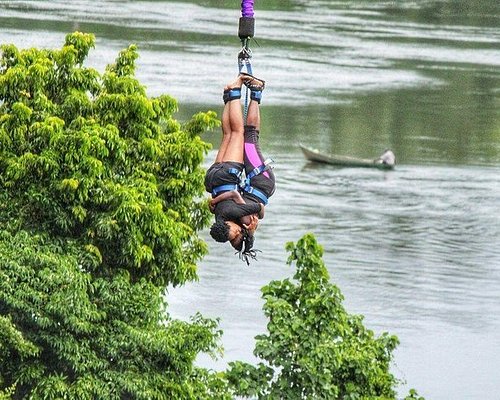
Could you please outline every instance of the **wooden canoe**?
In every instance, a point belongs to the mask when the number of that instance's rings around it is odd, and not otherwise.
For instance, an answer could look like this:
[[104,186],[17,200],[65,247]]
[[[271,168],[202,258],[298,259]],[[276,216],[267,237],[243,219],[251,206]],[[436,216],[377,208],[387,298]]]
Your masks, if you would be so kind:
[[379,158],[373,160],[369,159],[363,159],[346,156],[334,155],[329,155],[321,152],[315,149],[310,148],[300,144],[300,147],[305,157],[308,161],[346,167],[365,167],[383,169],[394,169],[394,164],[383,163]]

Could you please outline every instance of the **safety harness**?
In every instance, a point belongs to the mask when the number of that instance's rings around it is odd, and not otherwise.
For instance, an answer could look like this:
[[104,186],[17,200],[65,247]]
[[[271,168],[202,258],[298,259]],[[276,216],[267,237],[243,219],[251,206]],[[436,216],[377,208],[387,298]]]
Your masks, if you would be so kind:
[[245,175],[242,170],[235,168],[230,168],[228,172],[237,176],[240,181],[239,184],[226,184],[214,187],[212,190],[212,197],[216,197],[218,194],[229,191],[238,191],[241,193],[245,192],[253,195],[260,199],[264,205],[268,205],[268,197],[260,190],[251,185],[251,179],[260,174],[272,168],[272,163],[275,162],[271,159],[266,159],[263,164],[255,168],[247,174]]

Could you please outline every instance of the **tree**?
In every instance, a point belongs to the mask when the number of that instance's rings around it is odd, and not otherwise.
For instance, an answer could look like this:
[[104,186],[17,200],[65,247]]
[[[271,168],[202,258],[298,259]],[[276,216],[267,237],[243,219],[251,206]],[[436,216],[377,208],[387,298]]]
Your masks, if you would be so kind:
[[[255,355],[264,361],[256,366],[241,362],[232,362],[226,376],[237,395],[265,399],[330,399],[395,399],[395,388],[398,382],[389,370],[393,351],[398,343],[398,337],[384,333],[378,337],[363,325],[363,316],[349,314],[342,305],[343,297],[338,287],[329,282],[329,274],[322,260],[323,251],[312,234],[307,234],[296,243],[287,243],[287,249],[290,253],[288,264],[296,263],[296,270],[292,280],[274,281],[262,289],[264,301],[263,311],[269,319],[267,326],[268,334],[256,336]],[[417,396],[413,389],[409,396]]]
[[196,278],[196,263],[206,252],[206,246],[196,233],[209,222],[210,214],[202,198],[204,172],[200,165],[208,146],[198,135],[219,124],[214,112],[199,113],[183,126],[172,117],[178,103],[168,95],[148,99],[144,88],[134,77],[135,45],[124,50],[102,76],[95,70],[82,65],[94,42],[93,35],[75,33],[67,36],[62,50],[18,49],[13,45],[3,46],[0,62],[0,239],[0,398],[25,399],[186,399],[225,398],[225,384],[217,375],[193,366],[197,353],[217,351],[220,332],[215,321],[196,315],[190,323],[173,320],[168,316],[162,295],[166,284],[177,285]]
[[100,276],[113,275],[115,269],[126,269],[134,282],[144,277],[161,286],[183,283],[196,277],[196,262],[206,253],[206,244],[196,235],[210,217],[207,207],[202,204],[204,170],[199,166],[208,147],[198,135],[219,124],[214,112],[200,113],[182,127],[173,117],[178,105],[172,97],[164,96],[150,99],[134,76],[134,63],[138,55],[134,45],[120,53],[114,65],[110,65],[101,77],[97,71],[82,65],[95,40],[92,35],[76,33],[67,36],[65,46],[60,50],[19,50],[12,45],[3,46],[0,70],[0,186],[8,200],[0,211],[0,222],[14,231],[23,230],[46,233],[61,240],[75,240],[101,259],[93,273]]
[[190,323],[169,319],[159,288],[144,279],[132,284],[128,272],[123,270],[111,279],[101,278],[93,279],[92,275],[83,271],[80,261],[87,256],[74,244],[59,246],[44,236],[33,236],[23,232],[15,235],[2,231],[0,242],[0,388],[15,388],[13,398],[54,399],[182,399],[212,398],[217,378],[193,366],[197,353],[216,351],[219,333],[215,321],[205,319],[197,314]]

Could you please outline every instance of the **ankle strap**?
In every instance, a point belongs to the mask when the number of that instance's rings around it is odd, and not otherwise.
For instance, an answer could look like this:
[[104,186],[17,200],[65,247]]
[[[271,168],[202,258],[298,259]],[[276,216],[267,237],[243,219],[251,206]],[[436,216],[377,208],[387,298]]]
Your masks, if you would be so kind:
[[262,97],[262,91],[251,91],[250,94],[250,98],[255,101],[256,101],[260,104]]
[[231,89],[225,90],[223,94],[223,99],[225,105],[228,101],[239,99],[241,98],[241,89],[239,88],[233,88]]

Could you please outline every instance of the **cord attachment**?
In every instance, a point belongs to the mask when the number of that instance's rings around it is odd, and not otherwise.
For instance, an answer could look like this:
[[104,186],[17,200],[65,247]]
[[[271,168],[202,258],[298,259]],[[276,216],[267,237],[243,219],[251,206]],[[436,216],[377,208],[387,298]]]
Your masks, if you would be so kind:
[[239,20],[239,24],[238,35],[240,39],[252,38],[254,36],[255,28],[255,19],[252,17],[248,17],[242,16]]

